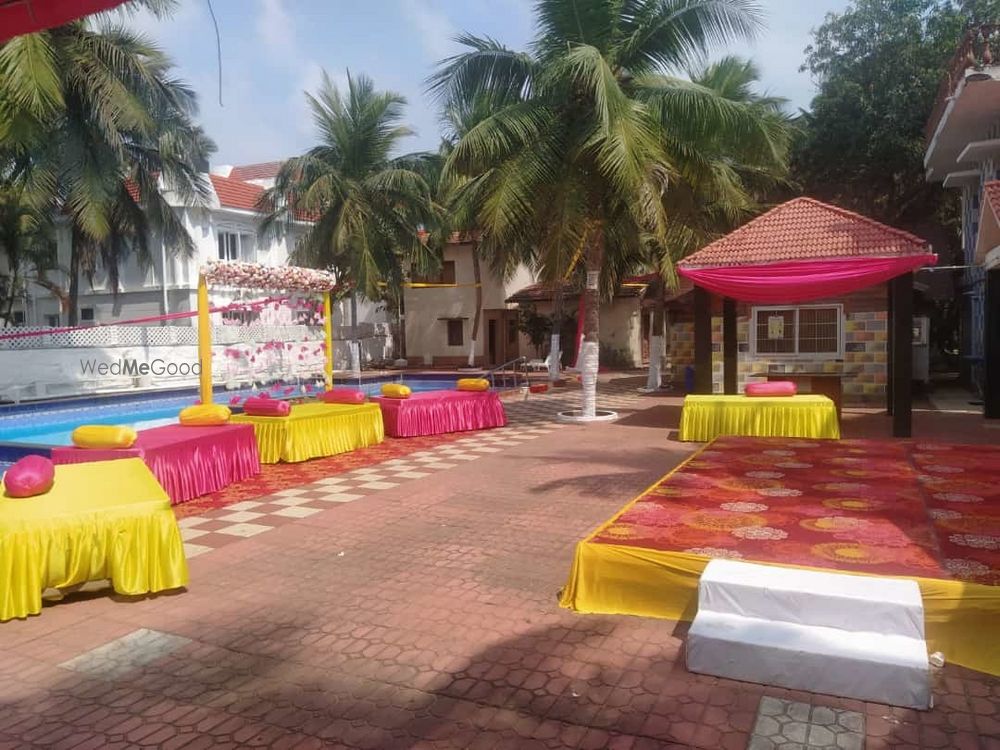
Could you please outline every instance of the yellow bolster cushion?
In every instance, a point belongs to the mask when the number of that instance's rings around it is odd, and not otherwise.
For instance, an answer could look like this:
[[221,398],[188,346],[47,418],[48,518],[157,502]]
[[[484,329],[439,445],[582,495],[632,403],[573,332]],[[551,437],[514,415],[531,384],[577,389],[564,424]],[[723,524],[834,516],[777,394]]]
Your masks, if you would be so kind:
[[387,383],[382,385],[381,389],[381,393],[384,397],[391,398],[404,399],[409,398],[412,392],[408,386],[396,383]]
[[137,438],[137,432],[132,428],[123,426],[105,425],[83,425],[72,431],[71,438],[73,445],[80,448],[101,449],[128,448],[132,446]]
[[224,405],[214,404],[201,404],[187,407],[181,410],[179,414],[179,420],[182,425],[189,426],[213,426],[225,424],[229,421],[231,414],[230,408]]
[[460,391],[469,391],[480,392],[488,390],[490,386],[489,381],[484,378],[462,378],[457,381],[457,389]]

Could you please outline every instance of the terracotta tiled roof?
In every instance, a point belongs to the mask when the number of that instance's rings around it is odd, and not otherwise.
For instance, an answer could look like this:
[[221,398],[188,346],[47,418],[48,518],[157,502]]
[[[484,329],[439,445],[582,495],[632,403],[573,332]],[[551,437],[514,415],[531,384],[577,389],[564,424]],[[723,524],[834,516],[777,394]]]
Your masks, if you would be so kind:
[[680,266],[691,267],[756,265],[780,262],[856,257],[892,257],[924,254],[930,252],[929,243],[910,233],[890,227],[858,214],[803,196],[780,205],[681,261]]
[[1000,222],[1000,180],[996,180],[988,182],[984,185],[984,196],[985,202],[989,203],[998,222]]
[[212,174],[210,178],[214,189],[219,199],[220,205],[224,207],[253,211],[257,211],[257,203],[264,191],[262,187],[235,179]]
[[277,175],[280,168],[284,162],[282,161],[274,161],[270,162],[234,166],[228,176],[232,179],[245,181],[258,179],[263,180],[274,179]]
[[[553,284],[536,283],[520,289],[504,301],[508,303],[529,303],[554,300],[557,285]],[[645,287],[635,286],[623,286],[616,293],[615,297],[638,297],[642,295]],[[564,299],[577,299],[580,294],[580,289],[563,284]]]

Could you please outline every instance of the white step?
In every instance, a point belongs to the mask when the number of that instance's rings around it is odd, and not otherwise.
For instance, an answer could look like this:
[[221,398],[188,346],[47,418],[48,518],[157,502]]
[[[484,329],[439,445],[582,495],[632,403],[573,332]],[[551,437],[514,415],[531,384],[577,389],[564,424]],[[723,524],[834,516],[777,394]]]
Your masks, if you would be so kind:
[[690,671],[745,681],[925,710],[930,704],[929,668],[925,642],[921,639],[861,631],[849,632],[841,629],[772,621],[700,609],[688,633],[687,664]]
[[918,584],[912,580],[850,575],[763,565],[724,560],[713,560],[706,566],[699,583],[699,609],[760,619],[903,636],[922,640],[925,636],[922,600]]

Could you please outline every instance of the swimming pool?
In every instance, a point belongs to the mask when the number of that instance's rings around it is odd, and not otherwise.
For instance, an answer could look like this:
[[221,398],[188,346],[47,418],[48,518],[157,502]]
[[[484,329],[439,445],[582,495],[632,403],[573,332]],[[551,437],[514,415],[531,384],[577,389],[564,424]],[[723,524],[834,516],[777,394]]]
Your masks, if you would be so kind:
[[[23,446],[69,445],[72,430],[82,424],[110,424],[130,426],[138,430],[175,423],[179,410],[194,403],[198,396],[193,389],[188,391],[136,396],[98,397],[0,407],[0,443],[14,443]],[[370,395],[376,395],[383,384],[389,382],[404,382],[416,392],[454,388],[457,377],[409,375],[402,379],[399,375],[367,378],[349,383],[340,379],[336,385],[358,387]],[[219,391],[214,394],[215,403],[236,404],[255,392],[248,389],[239,391]],[[304,395],[302,388],[290,386],[272,386],[269,391],[277,398]],[[16,459],[25,451],[0,444],[0,462]]]

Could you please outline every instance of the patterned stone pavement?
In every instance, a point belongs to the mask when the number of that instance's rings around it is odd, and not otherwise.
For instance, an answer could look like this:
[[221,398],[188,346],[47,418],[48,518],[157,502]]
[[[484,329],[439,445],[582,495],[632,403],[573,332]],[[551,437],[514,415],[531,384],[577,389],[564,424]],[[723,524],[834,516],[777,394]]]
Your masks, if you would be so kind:
[[[617,424],[552,426],[551,411],[573,402],[573,393],[511,405],[512,427],[491,434],[508,437],[531,425],[546,433],[496,446],[473,460],[437,460],[447,468],[370,467],[371,472],[287,490],[255,506],[220,511],[262,515],[189,524],[187,530],[205,530],[191,545],[218,533],[213,524],[272,524],[271,528],[191,559],[191,586],[182,593],[132,600],[106,594],[72,595],[33,618],[0,625],[0,747],[21,748],[496,748],[690,748],[743,750],[758,738],[774,740],[761,716],[782,715],[822,729],[847,716],[847,738],[861,716],[868,748],[1000,748],[1000,682],[950,665],[935,673],[935,710],[918,712],[689,674],[683,665],[684,624],[628,617],[582,616],[558,609],[555,596],[566,578],[575,541],[683,458],[691,448],[665,439],[665,427],[676,414],[677,400],[633,396],[620,388],[603,399],[622,411]],[[344,503],[330,496],[360,494],[359,485],[395,484],[365,488],[363,497]]]

